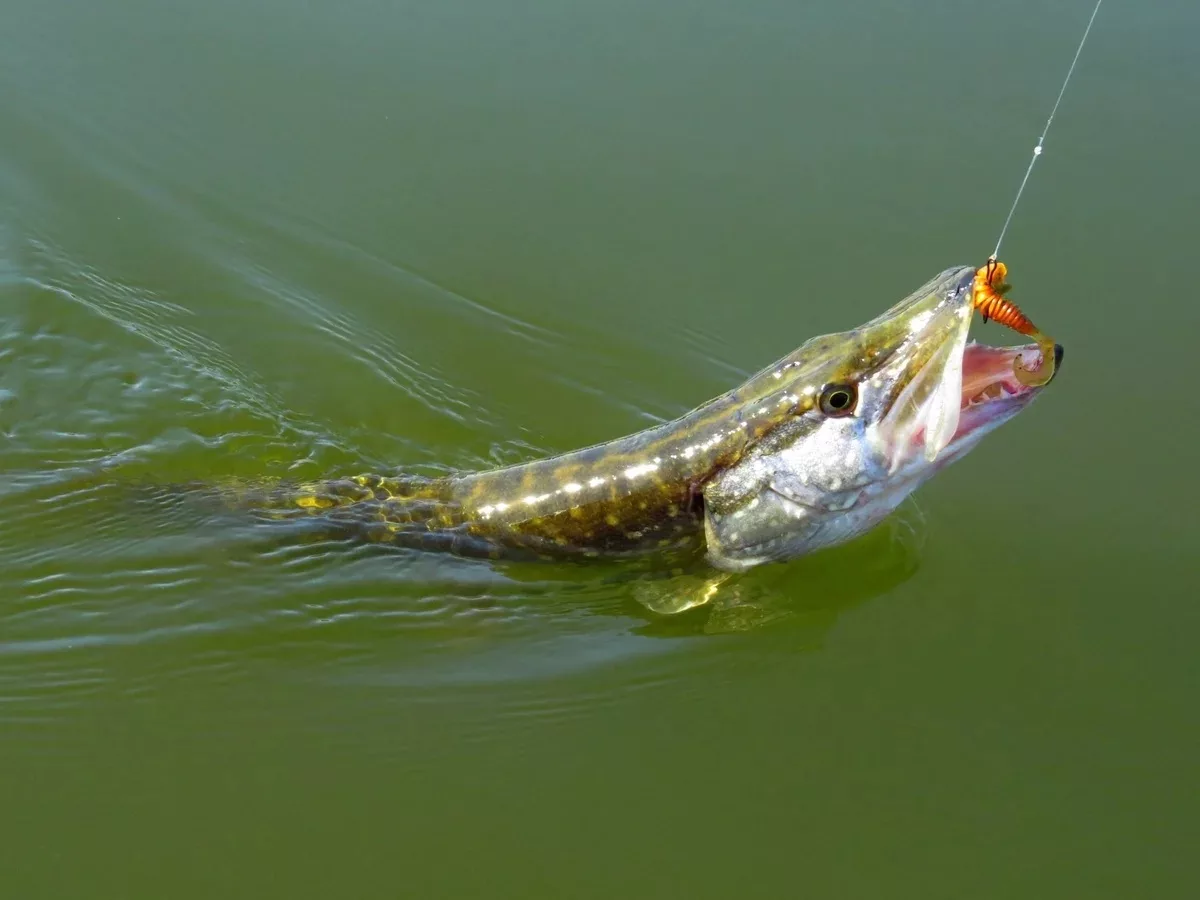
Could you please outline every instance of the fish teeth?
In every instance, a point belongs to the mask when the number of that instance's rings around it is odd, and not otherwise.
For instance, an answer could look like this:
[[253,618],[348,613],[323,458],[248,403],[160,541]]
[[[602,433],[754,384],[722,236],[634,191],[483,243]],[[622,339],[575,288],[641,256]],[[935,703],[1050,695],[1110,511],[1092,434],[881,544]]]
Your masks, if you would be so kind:
[[995,400],[1013,396],[1019,393],[1019,389],[1009,389],[1003,381],[999,381],[989,385],[969,400],[966,404],[967,408]]

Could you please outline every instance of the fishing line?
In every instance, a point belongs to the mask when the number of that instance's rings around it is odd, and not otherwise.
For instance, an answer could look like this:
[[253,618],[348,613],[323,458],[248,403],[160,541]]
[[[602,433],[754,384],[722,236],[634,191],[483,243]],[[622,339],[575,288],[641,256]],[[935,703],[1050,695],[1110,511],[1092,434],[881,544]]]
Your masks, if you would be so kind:
[[1093,10],[1049,116],[1033,151],[1030,161],[999,235],[995,249],[988,262],[997,261],[1001,244],[1035,164],[1042,153],[1046,137],[1066,90],[1103,0],[1097,0]]

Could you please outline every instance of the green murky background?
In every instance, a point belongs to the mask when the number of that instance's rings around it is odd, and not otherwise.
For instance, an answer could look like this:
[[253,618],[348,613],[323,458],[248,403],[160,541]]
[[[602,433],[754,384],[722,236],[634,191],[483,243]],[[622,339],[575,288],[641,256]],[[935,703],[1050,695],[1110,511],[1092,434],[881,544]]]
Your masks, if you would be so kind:
[[817,333],[858,324],[945,267],[986,256],[1090,10],[1088,2],[905,3],[513,0],[162,3],[149,0],[2,0],[0,67],[0,892],[4,898],[415,897],[1195,897],[1198,812],[1196,280],[1200,139],[1200,6],[1189,0],[1106,5],[1004,249],[1022,304],[1067,347],[1063,376],[1034,407],[920,492],[895,524],[847,549],[752,575],[776,617],[748,631],[699,613],[663,621],[640,609],[629,589],[558,567],[523,570],[343,546],[280,546],[138,493],[144,482],[494,465],[613,437],[691,408]]

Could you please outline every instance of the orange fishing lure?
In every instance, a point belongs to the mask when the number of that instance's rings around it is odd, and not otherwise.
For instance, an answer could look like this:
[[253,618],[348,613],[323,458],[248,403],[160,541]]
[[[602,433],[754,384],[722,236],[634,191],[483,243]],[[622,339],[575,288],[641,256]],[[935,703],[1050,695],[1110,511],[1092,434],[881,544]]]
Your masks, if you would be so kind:
[[1056,365],[1056,355],[1055,342],[1036,327],[1017,305],[1005,296],[1012,286],[1007,283],[1007,265],[991,257],[986,264],[977,270],[973,287],[973,306],[982,313],[985,323],[991,319],[1035,340],[1041,350],[1043,362],[1038,369],[1030,370],[1023,367],[1019,356],[1014,361],[1014,375],[1020,383],[1030,386],[1040,386],[1048,383],[1055,373]]

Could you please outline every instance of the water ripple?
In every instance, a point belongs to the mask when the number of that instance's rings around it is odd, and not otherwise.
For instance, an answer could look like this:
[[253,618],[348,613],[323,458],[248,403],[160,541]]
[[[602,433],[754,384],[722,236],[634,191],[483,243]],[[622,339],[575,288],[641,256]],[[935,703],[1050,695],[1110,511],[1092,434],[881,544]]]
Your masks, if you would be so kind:
[[[374,467],[381,461],[364,450],[395,402],[401,425],[416,412],[432,424],[405,443],[416,470],[508,464],[544,452],[533,442],[496,439],[502,417],[484,393],[461,387],[448,376],[457,344],[438,351],[429,337],[471,326],[493,347],[497,331],[524,353],[572,352],[554,331],[490,307],[309,223],[280,214],[240,212],[218,198],[156,183],[132,161],[99,149],[93,161],[47,134],[48,145],[69,157],[81,185],[112,191],[162,234],[164,259],[193,267],[202,288],[234,297],[214,314],[116,255],[88,257],[55,227],[0,228],[0,500],[0,721],[47,721],[102,694],[146,697],[167,681],[237,679],[262,671],[432,697],[444,690],[471,692],[501,682],[512,686],[478,737],[504,719],[557,720],[602,707],[620,694],[686,675],[688,660],[702,635],[744,626],[703,612],[663,622],[638,606],[623,568],[510,567],[330,540],[254,523],[205,502],[206,492],[169,486],[228,477],[317,477]],[[795,578],[821,594],[838,594],[831,615],[894,587],[911,571],[915,554],[905,542],[883,536],[842,568],[748,577],[748,595],[774,620],[794,609]],[[333,371],[369,399],[359,432],[338,423],[337,410],[300,411],[281,379],[309,377],[306,387]],[[635,421],[650,413],[566,374],[535,371],[534,378],[557,379],[567,397],[620,405]],[[605,691],[549,692],[543,686],[596,669],[626,673]],[[52,223],[58,188],[39,181],[37,142],[17,164]],[[277,360],[249,353],[225,318],[245,313],[246,332],[287,342]],[[344,296],[359,288],[398,300],[375,305],[380,322],[361,316]],[[483,441],[444,452],[434,436],[446,422]],[[316,337],[318,354],[302,358],[289,344]],[[714,350],[689,331],[684,338],[700,354]],[[263,376],[263,364],[278,364],[284,378]]]
[[256,288],[304,314],[311,327],[332,338],[340,352],[366,366],[372,373],[392,387],[402,391],[437,412],[462,421],[479,411],[478,399],[462,389],[452,389],[430,365],[423,365],[406,355],[395,340],[363,324],[345,312],[328,312],[328,304],[282,276],[254,263],[244,263],[235,267],[230,259],[225,262]]

